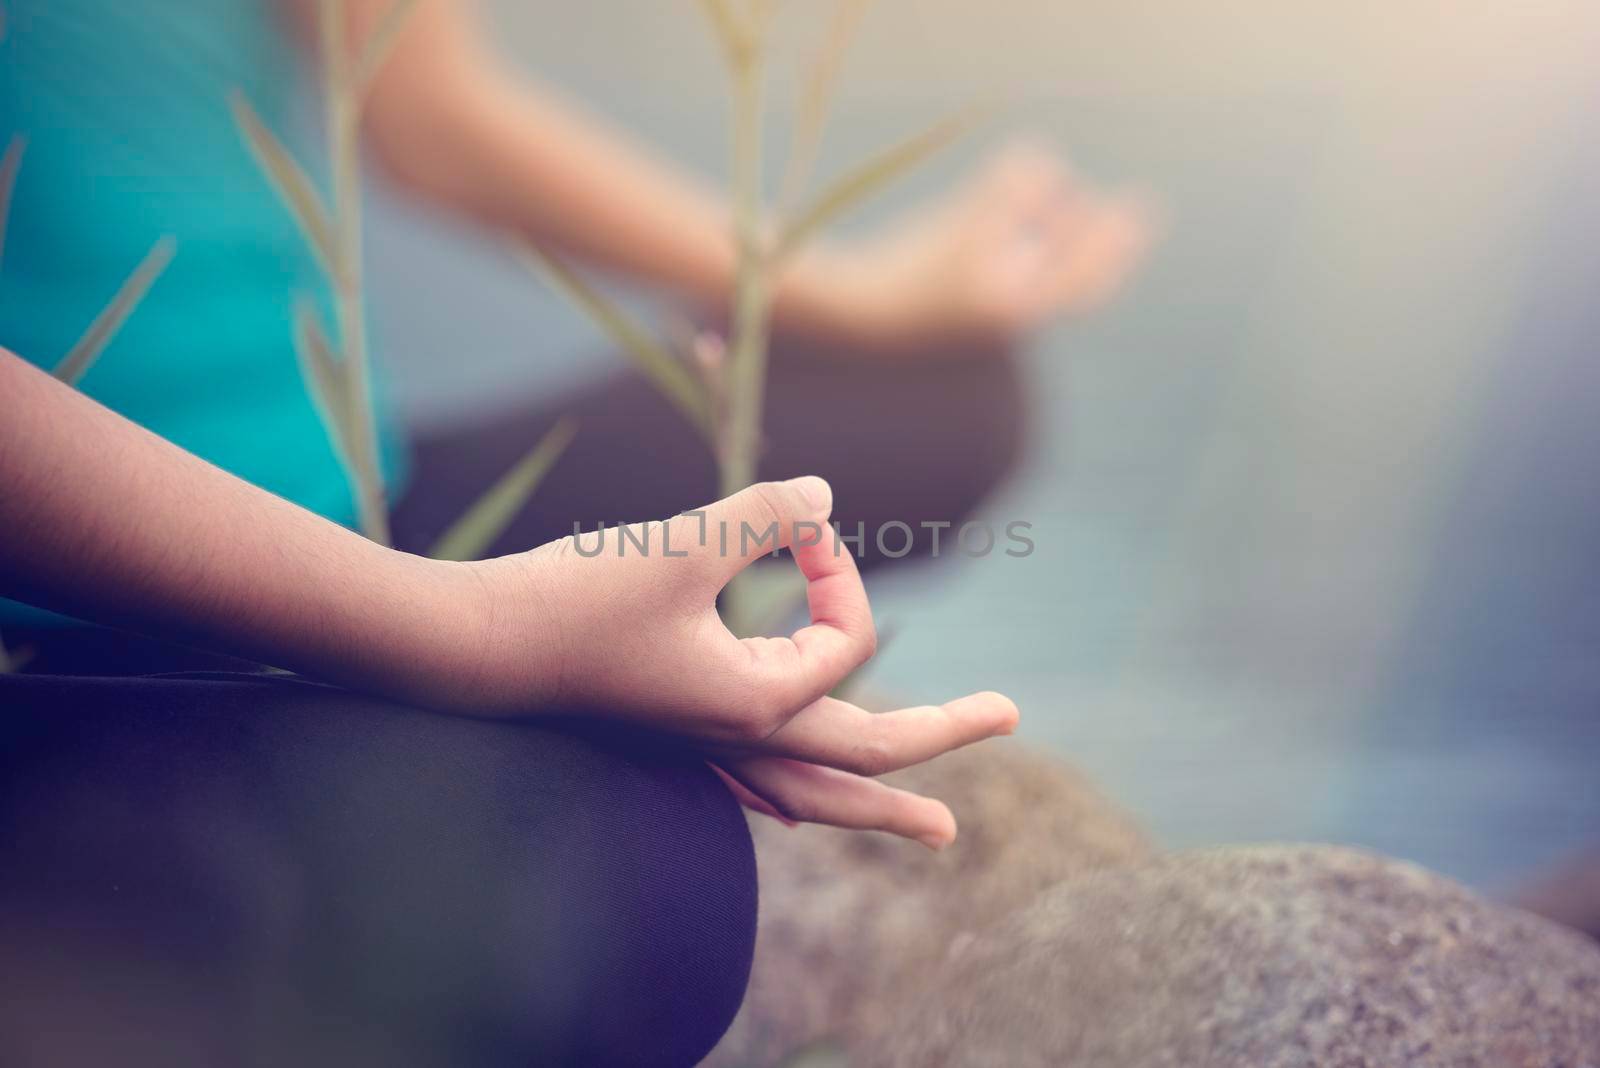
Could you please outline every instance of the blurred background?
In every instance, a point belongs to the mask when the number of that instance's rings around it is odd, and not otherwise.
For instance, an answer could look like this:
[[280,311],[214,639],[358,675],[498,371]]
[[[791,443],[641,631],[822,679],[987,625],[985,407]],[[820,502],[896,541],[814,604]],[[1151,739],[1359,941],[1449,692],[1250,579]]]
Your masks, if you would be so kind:
[[[956,0],[878,0],[848,57],[818,172],[824,175],[975,97],[1009,101],[1005,118],[851,221],[864,226],[955,177],[1010,130],[1059,144],[1090,177],[1147,185],[1167,205],[1167,233],[1133,288],[1111,310],[1040,336],[1029,357],[1039,433],[1026,471],[990,509],[994,521],[1030,520],[1038,551],[889,574],[871,584],[879,620],[899,632],[872,670],[875,688],[912,701],[995,687],[1019,700],[1026,737],[1075,761],[1171,846],[1260,839],[1318,839],[1377,847],[1494,891],[1600,835],[1600,401],[1594,339],[1600,338],[1600,129],[1600,10],[1586,0],[1285,4],[1264,0],[963,3]],[[379,190],[372,251],[375,310],[394,386],[418,425],[563,387],[610,368],[593,328],[489,242]],[[694,4],[632,0],[545,4],[485,2],[505,50],[524,69],[707,176],[724,169],[724,76]],[[787,4],[782,39],[793,44],[775,79],[772,120],[782,137],[798,65],[824,29],[823,5]]]

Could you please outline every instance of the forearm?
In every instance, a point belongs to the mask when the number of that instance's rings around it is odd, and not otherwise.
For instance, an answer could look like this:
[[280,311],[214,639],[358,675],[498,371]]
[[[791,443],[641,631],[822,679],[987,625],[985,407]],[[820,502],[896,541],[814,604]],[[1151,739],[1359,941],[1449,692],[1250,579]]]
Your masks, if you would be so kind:
[[[434,0],[419,5],[412,24],[372,89],[367,108],[366,132],[393,176],[411,188],[494,229],[522,235],[600,267],[659,285],[701,305],[720,306],[729,298],[737,262],[727,202],[680,169],[543,88],[523,81],[494,57],[458,1]],[[799,257],[779,282],[776,310],[780,319],[814,316],[822,293],[823,255]],[[360,20],[352,32],[366,32]]]
[[720,203],[684,175],[634,147],[550,95],[514,84],[506,73],[483,71],[462,79],[457,88],[441,93],[422,112],[409,107],[389,124],[380,104],[368,124],[391,170],[406,183],[496,229],[514,232],[604,268],[660,284],[694,300],[711,300],[726,295],[733,273],[733,251],[727,216]]
[[459,621],[431,618],[453,610],[445,589],[456,581],[449,568],[387,549],[228,474],[119,416],[0,348],[0,593],[89,620],[167,637],[394,696],[416,696],[465,637]]

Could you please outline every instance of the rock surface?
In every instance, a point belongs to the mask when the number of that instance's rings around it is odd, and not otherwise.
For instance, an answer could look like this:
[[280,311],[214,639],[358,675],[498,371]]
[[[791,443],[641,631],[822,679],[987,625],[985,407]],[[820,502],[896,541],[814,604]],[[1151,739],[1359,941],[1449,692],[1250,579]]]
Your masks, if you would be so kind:
[[1359,1066],[1538,1068],[1600,1066],[1600,949],[1579,934],[1518,910],[1494,906],[1419,868],[1332,846],[1220,847],[1071,877],[957,952],[949,965],[900,990],[898,1003],[851,1046],[851,1064],[1025,1068],[1071,1064],[1077,1068]]
[[1131,819],[1068,767],[1009,741],[997,741],[953,753],[885,780],[945,800],[962,827],[957,842],[939,855],[901,839],[806,826],[791,829],[766,818],[752,817],[761,881],[761,910],[754,970],[743,1009],[707,1065],[745,1068],[782,1063],[790,1051],[826,1039],[854,1049],[866,1035],[881,1034],[908,1010],[900,993],[912,979],[940,966],[950,952],[1067,877],[1148,857],[1151,847]]

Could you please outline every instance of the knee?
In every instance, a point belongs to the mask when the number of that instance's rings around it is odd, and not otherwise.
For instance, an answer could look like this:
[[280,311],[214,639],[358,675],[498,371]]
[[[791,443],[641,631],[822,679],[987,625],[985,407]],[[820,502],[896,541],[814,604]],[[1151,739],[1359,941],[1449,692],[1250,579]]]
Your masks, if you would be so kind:
[[[563,920],[552,945],[542,933],[528,949],[552,950],[570,984],[560,1008],[570,1064],[693,1065],[708,1054],[732,1021],[744,997],[754,951],[757,899],[755,854],[740,805],[699,756],[621,731],[590,732],[561,739],[587,768],[569,779],[566,788],[582,798],[583,814],[554,834],[563,870],[550,886],[553,856],[540,856],[536,878],[552,907],[559,901]],[[549,986],[553,976],[542,962],[521,974],[538,989]]]
[[[730,1024],[744,996],[753,954],[756,918],[756,870],[750,835],[739,806],[701,758],[619,732],[494,724],[505,728],[485,804],[454,828],[439,827],[438,834],[478,838],[473,901],[474,921],[455,933],[453,988],[465,974],[477,974],[478,997],[459,1009],[486,1062],[606,1065],[693,1065],[707,1054]],[[455,925],[455,917],[423,914],[417,923]],[[430,867],[439,859],[430,852],[416,858]]]
[[[9,929],[95,931],[92,940],[40,940],[36,958],[17,953],[0,962],[0,979],[58,980],[60,1008],[80,1015],[108,995],[96,976],[125,975],[119,1011],[140,1035],[115,1057],[121,1063],[231,1062],[265,1055],[275,1062],[366,1065],[692,1064],[715,1044],[741,1002],[753,952],[756,902],[754,851],[739,807],[702,760],[657,741],[532,724],[435,716],[288,679],[76,683],[65,697],[29,699],[51,679],[4,689],[16,710],[0,753],[0,820],[13,861],[0,878]],[[0,1016],[9,1024],[0,1053],[41,1037],[49,1022]],[[202,1043],[215,1054],[166,1055]]]
[[701,759],[659,740],[583,725],[474,721],[405,713],[387,743],[361,743],[364,786],[344,788],[337,837],[321,844],[332,882],[312,965],[322,980],[317,993],[390,1034],[385,1046],[412,1051],[386,1063],[691,1065],[706,1055],[730,1023],[744,995],[754,948],[757,887],[753,846],[739,805]]

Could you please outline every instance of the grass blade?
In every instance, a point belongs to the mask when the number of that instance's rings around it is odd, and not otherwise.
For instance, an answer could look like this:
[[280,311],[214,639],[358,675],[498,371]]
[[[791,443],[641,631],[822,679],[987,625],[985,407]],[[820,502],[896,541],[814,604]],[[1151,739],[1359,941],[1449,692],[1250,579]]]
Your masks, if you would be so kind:
[[312,250],[330,277],[338,277],[333,229],[328,213],[310,178],[279,139],[268,129],[242,92],[235,90],[230,95],[230,102],[236,122],[255,158],[300,228]]
[[792,253],[816,232],[868,197],[944,148],[969,130],[978,120],[978,113],[970,110],[943,119],[921,132],[887,148],[837,179],[784,226],[774,247],[773,258],[780,259]]
[[165,269],[175,253],[176,243],[171,236],[162,236],[152,247],[141,262],[123,283],[109,304],[104,308],[53,371],[55,377],[70,385],[76,384],[90,368],[135,309],[153,283]]
[[26,139],[20,135],[13,135],[3,155],[0,159],[0,255],[3,255],[12,195],[26,143]]
[[791,206],[809,182],[820,146],[837,79],[851,39],[872,0],[836,0],[825,38],[810,67],[799,102],[778,201],[784,207]]
[[352,411],[343,362],[337,355],[311,299],[303,297],[296,301],[294,340],[303,375],[327,427],[346,464],[353,460],[350,444]]
[[480,558],[510,525],[571,442],[577,430],[577,418],[568,416],[559,420],[530,451],[473,504],[441,537],[430,552],[432,558],[446,560],[475,560]]
[[694,426],[711,439],[714,434],[709,402],[706,392],[689,367],[657,342],[617,305],[557,257],[530,243],[522,243],[519,247],[530,267],[548,280],[550,284],[585,312],[598,327],[633,360],[639,368]]
[[357,85],[367,86],[380,71],[392,52],[402,30],[417,6],[418,0],[394,0],[364,43],[358,63]]

